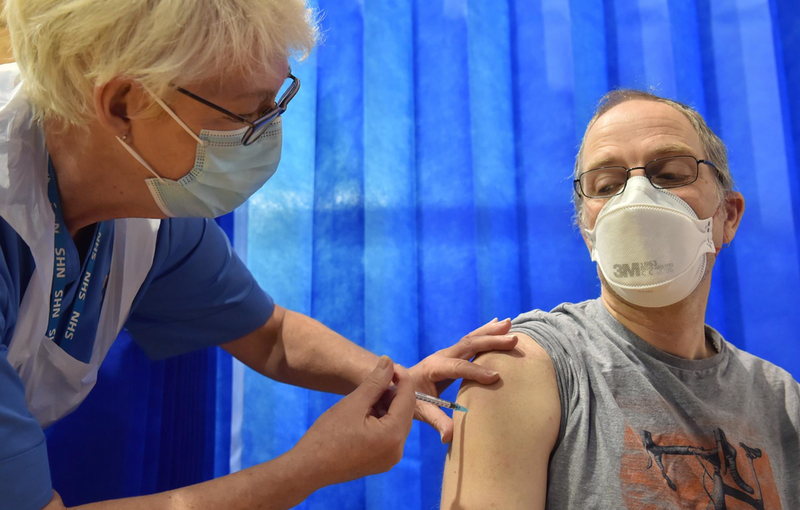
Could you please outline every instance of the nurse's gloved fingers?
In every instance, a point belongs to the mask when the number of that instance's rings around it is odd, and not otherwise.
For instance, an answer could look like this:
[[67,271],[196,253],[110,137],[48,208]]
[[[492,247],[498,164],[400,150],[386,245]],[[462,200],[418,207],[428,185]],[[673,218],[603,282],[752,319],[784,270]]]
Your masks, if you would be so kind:
[[449,358],[456,358],[468,360],[473,358],[481,353],[496,350],[511,350],[517,345],[517,336],[513,334],[507,334],[471,336],[465,336],[459,342],[452,346],[439,352]]
[[439,432],[443,444],[447,444],[452,440],[453,432],[453,420],[443,410],[436,406],[426,402],[418,401],[415,416],[416,419],[427,423]]

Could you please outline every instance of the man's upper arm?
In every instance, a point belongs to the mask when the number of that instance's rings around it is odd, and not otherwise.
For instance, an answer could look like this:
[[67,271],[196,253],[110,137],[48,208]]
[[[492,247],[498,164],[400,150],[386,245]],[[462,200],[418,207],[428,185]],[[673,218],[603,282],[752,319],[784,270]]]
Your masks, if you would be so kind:
[[523,334],[516,332],[521,341],[513,351],[486,353],[477,360],[480,365],[500,372],[500,381],[485,387],[467,380],[462,387],[457,401],[469,409],[469,413],[455,413],[454,436],[445,464],[441,509],[447,509],[526,508],[544,508],[546,499],[548,462],[559,433],[561,410],[555,374],[550,358],[538,344]]

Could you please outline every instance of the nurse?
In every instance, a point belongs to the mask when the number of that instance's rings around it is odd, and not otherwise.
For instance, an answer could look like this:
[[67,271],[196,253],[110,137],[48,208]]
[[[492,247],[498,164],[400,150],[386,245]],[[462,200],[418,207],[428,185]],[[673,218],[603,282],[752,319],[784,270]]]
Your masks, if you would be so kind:
[[358,347],[309,317],[279,307],[255,282],[212,219],[239,206],[275,173],[281,154],[281,116],[301,87],[286,63],[290,54],[310,52],[318,35],[313,15],[302,0],[68,0],[6,0],[4,9],[17,63],[0,67],[0,497],[0,509],[32,510],[65,508],[51,488],[43,429],[75,409],[93,387],[101,361],[123,327],[152,358],[164,358],[217,344],[263,375],[291,384],[348,395],[323,415],[292,450],[279,458],[223,478],[166,493],[94,504],[93,509],[161,508],[192,509],[289,508],[320,487],[387,470],[400,459],[413,416],[432,424],[449,442],[453,423],[437,407],[415,403],[414,390],[435,394],[454,379],[463,377],[487,384],[499,376],[467,361],[481,351],[513,348],[508,322],[493,322],[407,370]]

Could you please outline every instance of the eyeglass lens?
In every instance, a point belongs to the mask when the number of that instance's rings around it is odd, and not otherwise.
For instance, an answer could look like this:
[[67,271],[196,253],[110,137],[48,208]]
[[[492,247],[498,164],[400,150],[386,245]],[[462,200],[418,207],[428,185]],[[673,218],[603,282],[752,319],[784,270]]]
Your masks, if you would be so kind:
[[[676,156],[650,161],[644,168],[646,174],[653,186],[664,189],[673,188],[688,185],[697,179],[698,165],[697,160],[690,156]],[[580,177],[580,187],[585,195],[596,198],[610,197],[622,192],[628,177],[628,169],[621,167],[607,167],[584,172]]]

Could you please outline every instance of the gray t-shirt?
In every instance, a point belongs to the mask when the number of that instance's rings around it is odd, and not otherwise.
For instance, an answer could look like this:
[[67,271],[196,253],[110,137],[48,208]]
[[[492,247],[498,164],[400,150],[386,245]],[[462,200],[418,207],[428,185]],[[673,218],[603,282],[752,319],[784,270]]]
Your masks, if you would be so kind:
[[800,386],[787,372],[728,343],[714,330],[706,325],[706,334],[719,352],[707,360],[683,360],[652,347],[614,319],[599,299],[576,304],[561,304],[549,313],[536,310],[515,318],[512,331],[521,331],[536,340],[553,360],[562,410],[559,436],[549,463],[547,509],[765,509],[800,510]]

